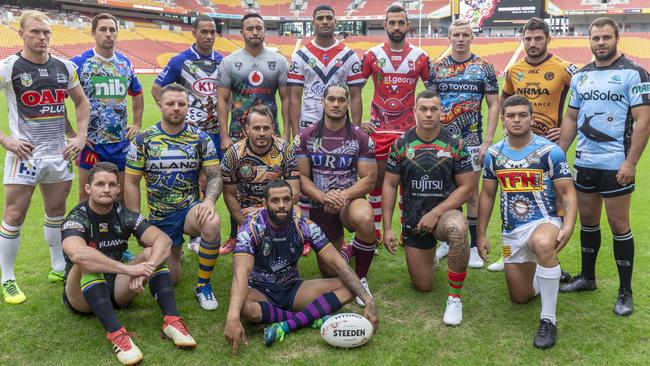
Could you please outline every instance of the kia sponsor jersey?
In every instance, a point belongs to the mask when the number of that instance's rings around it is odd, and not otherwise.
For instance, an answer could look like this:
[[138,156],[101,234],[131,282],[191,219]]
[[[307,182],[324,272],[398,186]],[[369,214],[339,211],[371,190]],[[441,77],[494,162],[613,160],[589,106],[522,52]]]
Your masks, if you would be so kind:
[[76,87],[79,83],[75,65],[69,61],[50,54],[45,64],[36,64],[29,61],[18,53],[0,61],[0,88],[4,90],[8,105],[10,134],[12,138],[28,142],[35,146],[30,155],[35,159],[61,157],[66,144],[64,135],[66,126],[65,120],[66,112],[65,100],[68,90]]
[[177,210],[186,208],[200,199],[198,178],[200,172],[203,167],[219,165],[215,146],[211,138],[206,133],[194,126],[186,124],[182,131],[174,135],[170,135],[163,131],[160,122],[138,134],[131,142],[127,155],[126,168],[126,173],[133,175],[144,175],[147,189],[147,200],[150,213],[149,220],[161,220]]
[[577,125],[578,131],[575,165],[586,168],[593,168],[609,170],[618,170],[626,158],[630,147],[634,123],[631,111],[635,106],[650,105],[650,82],[648,72],[634,62],[622,55],[608,67],[597,67],[594,61],[581,69],[571,78],[571,97],[569,103],[570,108],[578,109]]
[[483,98],[486,94],[498,94],[498,84],[494,68],[482,58],[472,54],[468,60],[461,62],[456,62],[450,55],[432,64],[430,69],[429,86],[440,95],[442,106],[441,125],[453,135],[463,139],[467,146],[478,146],[482,144],[482,123],[481,106]]
[[222,55],[214,50],[210,55],[201,55],[194,45],[172,58],[156,79],[155,83],[161,86],[165,86],[172,83],[178,83],[186,87],[189,93],[189,107],[186,121],[193,122],[203,131],[212,134],[219,134],[219,123],[217,113],[217,97],[216,82],[219,66],[223,59]]
[[375,46],[366,52],[362,64],[362,73],[365,81],[372,76],[375,89],[371,105],[370,118],[376,129],[376,133],[395,133],[400,134],[414,126],[416,122],[413,110],[415,103],[415,94],[418,78],[422,79],[426,87],[428,83],[429,71],[429,58],[425,52],[407,42],[403,50],[399,51],[392,50],[386,43]]
[[505,139],[489,148],[485,157],[483,179],[497,181],[501,188],[501,214],[503,230],[510,231],[520,226],[537,220],[558,217],[554,181],[565,179],[571,179],[570,169],[563,151],[559,146],[540,136],[533,135],[531,142],[525,147],[520,149],[512,149]]
[[116,52],[112,57],[107,59],[95,53],[93,48],[70,60],[76,64],[81,85],[91,105],[91,112],[88,130],[88,138],[98,144],[108,144],[126,141],[126,128],[128,124],[127,105],[127,94],[133,96],[142,94],[143,90],[135,74],[130,61],[126,56]]
[[288,63],[282,55],[264,48],[255,58],[243,49],[226,56],[220,66],[217,82],[217,86],[231,90],[232,96],[231,120],[228,131],[231,138],[239,139],[242,133],[242,128],[245,124],[243,118],[244,112],[254,105],[261,104],[265,105],[271,109],[274,118],[275,132],[279,135],[279,128],[277,116],[276,92],[279,88],[287,85]]
[[297,263],[302,254],[304,244],[308,242],[317,254],[331,244],[319,226],[299,215],[294,214],[285,228],[274,230],[269,223],[268,213],[265,208],[248,217],[244,223],[240,226],[234,251],[234,255],[249,255],[254,257],[254,269],[249,275],[249,282],[261,284],[287,284],[300,279]]
[[312,40],[292,55],[287,84],[291,86],[303,86],[303,96],[300,117],[300,129],[306,128],[319,121],[323,116],[323,97],[325,88],[329,85],[336,83],[352,86],[363,86],[365,81],[361,72],[361,65],[356,53],[342,43],[338,41],[329,48],[323,48],[318,45]]

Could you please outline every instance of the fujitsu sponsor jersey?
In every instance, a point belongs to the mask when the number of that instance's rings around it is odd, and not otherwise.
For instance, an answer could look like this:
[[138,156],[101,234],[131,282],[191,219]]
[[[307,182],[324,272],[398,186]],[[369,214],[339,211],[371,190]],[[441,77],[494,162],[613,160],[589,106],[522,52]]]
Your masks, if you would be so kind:
[[375,89],[373,99],[371,104],[370,119],[376,128],[376,133],[394,133],[401,134],[414,126],[416,122],[413,110],[415,103],[415,94],[418,78],[423,80],[425,87],[428,83],[429,71],[429,58],[425,52],[407,42],[403,50],[399,51],[392,50],[386,43],[375,46],[365,53],[362,65],[362,73],[365,81],[372,76]]
[[292,55],[287,84],[303,87],[303,95],[300,119],[300,129],[308,127],[322,118],[323,114],[323,97],[325,88],[329,85],[336,83],[342,83],[351,86],[363,86],[365,81],[361,72],[361,64],[355,52],[337,40],[330,48],[321,48],[312,40]]
[[503,229],[508,231],[525,224],[541,219],[558,217],[554,181],[565,179],[571,179],[570,170],[564,153],[559,146],[540,136],[533,134],[531,142],[525,147],[517,150],[513,149],[508,145],[507,140],[503,140],[489,148],[485,157],[483,179],[497,181],[501,188],[501,214]]
[[83,89],[91,105],[91,114],[88,129],[88,138],[98,144],[106,144],[127,141],[125,130],[128,124],[127,107],[127,94],[133,96],[142,94],[143,90],[127,57],[117,52],[110,58],[105,58],[95,53],[93,48],[70,60],[77,65],[77,72]]
[[180,53],[171,59],[155,80],[156,85],[165,86],[172,83],[178,83],[186,87],[189,93],[189,107],[186,121],[193,122],[203,131],[212,134],[219,134],[219,123],[217,113],[217,94],[216,83],[219,67],[224,57],[214,50],[210,55],[201,55],[193,44],[190,48]]
[[65,99],[69,90],[80,84],[76,71],[76,66],[70,61],[50,55],[44,64],[35,64],[24,58],[18,53],[0,61],[0,88],[4,90],[7,101],[9,113],[9,126],[11,137],[20,140],[31,143],[34,147],[31,156],[36,159],[61,157],[66,144],[64,135],[66,124],[65,120],[66,112]]
[[585,168],[592,168],[610,170],[618,170],[626,158],[631,144],[634,122],[631,111],[635,107],[643,105],[650,105],[650,79],[647,71],[623,55],[607,67],[597,67],[594,61],[581,69],[571,78],[571,95],[568,108],[578,109],[577,125],[578,131],[575,165]]
[[486,94],[498,94],[498,84],[494,67],[479,56],[472,54],[468,60],[461,62],[456,62],[450,55],[432,64],[430,70],[429,87],[438,93],[441,98],[442,108],[441,123],[443,127],[454,135],[463,139],[467,146],[479,146],[482,142],[482,123],[481,106],[483,98]]

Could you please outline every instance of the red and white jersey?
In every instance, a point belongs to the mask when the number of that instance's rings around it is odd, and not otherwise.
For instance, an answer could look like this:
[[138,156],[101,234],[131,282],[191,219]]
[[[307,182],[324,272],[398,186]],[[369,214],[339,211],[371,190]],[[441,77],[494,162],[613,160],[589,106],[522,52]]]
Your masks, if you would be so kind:
[[374,95],[371,106],[371,120],[375,125],[377,133],[402,133],[414,126],[416,122],[413,109],[415,102],[415,94],[418,78],[422,79],[426,87],[428,82],[429,70],[429,57],[423,50],[407,42],[403,50],[399,51],[391,50],[387,43],[375,46],[366,52],[362,64],[362,73],[365,81],[372,76],[375,88]]
[[313,39],[303,47],[294,53],[292,57],[288,75],[287,85],[303,86],[303,97],[300,121],[300,130],[308,127],[322,118],[323,110],[322,100],[325,88],[329,85],[336,83],[343,83],[349,86],[362,86],[365,81],[361,73],[361,66],[358,58],[354,51],[338,41],[329,48],[323,48],[317,45]]

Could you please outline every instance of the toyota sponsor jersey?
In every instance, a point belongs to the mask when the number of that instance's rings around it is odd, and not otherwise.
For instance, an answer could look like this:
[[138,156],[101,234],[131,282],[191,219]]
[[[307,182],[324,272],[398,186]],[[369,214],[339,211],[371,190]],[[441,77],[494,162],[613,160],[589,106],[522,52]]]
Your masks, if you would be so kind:
[[217,96],[216,81],[220,64],[224,57],[219,53],[214,51],[208,56],[200,54],[194,45],[172,58],[156,79],[155,83],[161,86],[165,86],[172,83],[178,83],[186,87],[189,93],[189,107],[186,121],[195,123],[202,131],[212,134],[219,134],[219,123],[217,113]]
[[77,65],[77,72],[83,89],[91,105],[91,112],[88,130],[88,138],[98,144],[108,144],[126,141],[126,128],[128,123],[126,94],[133,96],[142,94],[143,90],[135,74],[130,61],[127,57],[117,52],[110,58],[105,58],[95,53],[93,48],[70,60]]
[[291,86],[303,86],[303,96],[300,117],[300,129],[306,128],[319,121],[323,115],[323,97],[325,88],[329,85],[336,83],[346,84],[350,86],[363,86],[365,81],[361,72],[361,65],[356,53],[341,42],[337,41],[329,49],[318,46],[313,39],[292,55],[287,84]]
[[415,94],[418,78],[422,79],[426,87],[428,83],[429,71],[429,58],[425,52],[407,42],[403,50],[399,51],[392,50],[386,43],[375,46],[365,53],[362,65],[362,73],[365,81],[372,76],[375,89],[371,105],[370,120],[375,125],[376,133],[395,133],[400,134],[415,126],[416,121],[413,109],[415,102]]
[[607,67],[597,67],[594,61],[581,69],[571,78],[571,97],[569,103],[569,108],[578,109],[576,158],[574,164],[581,167],[611,170],[618,170],[626,158],[631,144],[634,122],[631,111],[635,106],[650,105],[650,82],[648,72],[634,62],[623,55]]
[[36,64],[29,61],[18,53],[0,61],[0,88],[4,90],[7,101],[9,113],[9,126],[11,137],[20,140],[31,143],[34,147],[31,154],[34,159],[61,157],[66,144],[65,140],[66,112],[65,100],[69,90],[79,85],[79,81],[76,70],[76,66],[69,61],[50,54],[45,64]]
[[277,116],[276,92],[279,88],[287,85],[288,63],[282,55],[264,48],[255,58],[243,49],[226,56],[220,66],[217,82],[217,86],[231,90],[232,96],[231,120],[228,131],[230,137],[237,139],[241,136],[245,122],[243,118],[244,112],[254,105],[261,104],[265,105],[271,109],[274,118],[275,132],[279,135],[279,126]]

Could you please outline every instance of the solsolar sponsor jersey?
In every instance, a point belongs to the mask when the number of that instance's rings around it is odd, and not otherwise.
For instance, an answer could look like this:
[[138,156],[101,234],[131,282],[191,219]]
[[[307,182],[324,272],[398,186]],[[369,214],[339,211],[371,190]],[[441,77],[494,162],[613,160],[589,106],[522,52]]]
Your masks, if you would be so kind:
[[91,114],[88,129],[88,138],[98,144],[108,144],[126,141],[126,128],[128,124],[127,105],[127,94],[132,96],[141,94],[143,90],[135,74],[130,61],[126,56],[116,52],[112,57],[107,59],[95,53],[93,48],[70,60],[77,65],[77,72],[83,89],[91,105]]
[[372,77],[375,89],[371,107],[370,118],[376,129],[376,133],[402,133],[414,126],[416,122],[413,108],[415,104],[415,94],[418,78],[427,85],[429,72],[429,58],[425,52],[407,42],[403,50],[399,51],[392,50],[386,43],[375,46],[366,52],[362,64],[362,73],[365,80]]
[[517,150],[513,149],[503,140],[489,148],[485,157],[483,179],[497,181],[501,188],[501,214],[503,229],[508,231],[527,223],[546,218],[558,217],[554,181],[562,179],[571,179],[570,170],[564,153],[559,146],[544,138],[533,134],[532,140],[526,147]]
[[578,131],[575,165],[586,168],[593,168],[611,170],[618,170],[626,158],[631,142],[634,122],[631,111],[634,107],[642,105],[650,105],[650,82],[648,72],[634,62],[623,55],[607,67],[597,67],[594,61],[581,69],[571,78],[571,95],[569,107],[579,110],[577,123]]
[[212,134],[219,134],[219,123],[217,113],[217,96],[216,81],[220,64],[223,58],[221,54],[215,51],[206,56],[199,53],[194,44],[192,47],[180,53],[171,59],[167,65],[154,81],[157,85],[164,86],[173,83],[178,83],[186,87],[189,92],[189,107],[186,121],[194,122],[202,131]]
[[342,43],[338,41],[329,48],[321,48],[312,40],[292,55],[287,84],[303,87],[303,95],[300,119],[300,129],[308,127],[322,118],[323,112],[323,96],[325,88],[329,85],[336,83],[346,84],[350,86],[362,86],[364,81],[361,71],[361,65],[356,53]]
[[65,146],[65,121],[66,111],[65,100],[68,90],[76,87],[79,83],[75,65],[69,61],[50,54],[45,64],[34,64],[16,53],[0,62],[0,88],[4,90],[7,101],[9,113],[9,129],[12,138],[31,143],[35,147],[31,153],[32,157],[36,159],[61,157]]

